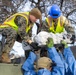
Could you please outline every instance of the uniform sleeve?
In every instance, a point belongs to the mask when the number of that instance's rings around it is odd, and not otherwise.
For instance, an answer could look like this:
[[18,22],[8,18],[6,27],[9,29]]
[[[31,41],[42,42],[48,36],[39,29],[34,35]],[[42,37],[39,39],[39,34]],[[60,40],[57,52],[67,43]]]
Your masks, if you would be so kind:
[[[12,27],[8,27],[4,28],[0,28],[0,34],[1,34],[5,37],[6,41],[3,48],[3,51],[8,52],[10,51],[13,46],[16,39],[17,33]],[[1,52],[0,55],[2,52],[1,50]],[[3,46],[3,45],[2,44],[2,46]]]
[[76,75],[76,61],[70,48],[69,47],[64,49],[64,53],[63,53],[66,61],[69,67],[71,72],[72,72],[73,75]]
[[64,75],[64,66],[63,62],[60,57],[55,48],[54,47],[52,48],[48,48],[48,55],[51,60],[56,63],[56,65],[53,69],[53,70],[52,74],[55,75]]
[[34,66],[34,62],[36,59],[36,55],[32,52],[30,52],[29,56],[25,62],[24,63],[22,67],[22,69],[24,73],[24,75],[35,75]]
[[43,31],[48,31],[49,33],[49,27],[47,21],[46,20],[42,22],[41,29]]
[[73,26],[72,28],[71,22],[67,19],[65,17],[64,27],[67,32],[73,35],[75,35],[74,28]]
[[[16,16],[15,20],[14,21],[18,27],[18,33],[20,36],[22,40],[26,40],[26,38],[29,37],[26,32],[25,30],[26,28],[26,24],[27,22],[25,18],[21,16]],[[28,37],[26,37],[26,36],[27,36]]]

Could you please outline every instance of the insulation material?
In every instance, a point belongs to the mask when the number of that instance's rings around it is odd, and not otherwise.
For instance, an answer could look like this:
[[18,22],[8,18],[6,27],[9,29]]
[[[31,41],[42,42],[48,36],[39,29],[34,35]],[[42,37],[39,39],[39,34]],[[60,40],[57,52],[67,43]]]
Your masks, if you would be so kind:
[[42,32],[38,33],[39,34],[34,37],[34,41],[38,43],[38,45],[46,45],[47,40],[49,37],[53,39],[55,45],[56,44],[60,44],[61,40],[63,40],[67,42],[67,43],[71,43],[70,39],[71,37],[69,34],[69,38],[67,32],[66,31],[60,34],[61,33],[55,33],[57,34],[51,33],[49,33],[45,31],[40,31]]

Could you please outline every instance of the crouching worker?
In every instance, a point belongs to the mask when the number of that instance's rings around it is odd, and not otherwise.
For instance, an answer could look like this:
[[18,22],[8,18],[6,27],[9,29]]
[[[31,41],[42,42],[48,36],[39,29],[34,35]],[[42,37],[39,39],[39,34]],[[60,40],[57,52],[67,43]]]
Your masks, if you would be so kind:
[[[27,41],[27,39],[31,39],[32,31],[33,24],[37,21],[36,20],[41,18],[41,13],[39,9],[38,8],[34,8],[29,12],[17,13],[11,16],[6,20],[4,22],[1,26],[0,24],[0,34],[1,34],[6,37],[6,42],[5,46],[0,54],[0,56],[3,56],[1,57],[0,57],[0,61],[3,62],[10,62],[9,55],[8,57],[9,52],[12,48],[14,44],[15,41],[19,39],[20,42],[22,42],[22,40]],[[20,40],[19,38],[20,36]]]
[[37,70],[38,68],[37,72],[34,67],[34,62],[35,62],[37,58],[35,53],[34,52],[30,52],[29,56],[25,62],[24,63],[22,67],[22,68],[24,75],[64,75],[64,66],[62,61],[61,60],[59,55],[56,50],[53,46],[53,41],[50,37],[49,41],[47,41],[47,45],[48,49],[47,47],[48,55],[48,57],[43,57],[39,58],[37,64]]

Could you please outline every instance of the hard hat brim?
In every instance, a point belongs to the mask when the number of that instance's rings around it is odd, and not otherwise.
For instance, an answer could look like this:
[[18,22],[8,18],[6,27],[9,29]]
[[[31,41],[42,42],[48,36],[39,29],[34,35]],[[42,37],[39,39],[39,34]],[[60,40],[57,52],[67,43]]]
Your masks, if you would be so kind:
[[54,16],[51,14],[49,15],[53,18],[59,18],[61,16],[61,12],[58,16]]

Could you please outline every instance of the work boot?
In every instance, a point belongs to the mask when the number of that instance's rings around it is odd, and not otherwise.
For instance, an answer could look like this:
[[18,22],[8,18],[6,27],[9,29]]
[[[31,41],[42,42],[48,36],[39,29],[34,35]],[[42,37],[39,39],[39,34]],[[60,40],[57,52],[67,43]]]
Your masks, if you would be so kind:
[[9,57],[8,53],[3,53],[2,56],[2,62],[5,63],[11,63],[11,61]]
[[64,46],[64,48],[68,48],[68,43],[67,45],[66,41],[62,40],[61,42]]
[[53,39],[52,38],[48,38],[48,42],[47,40],[46,44],[48,48],[52,48],[54,45]]

